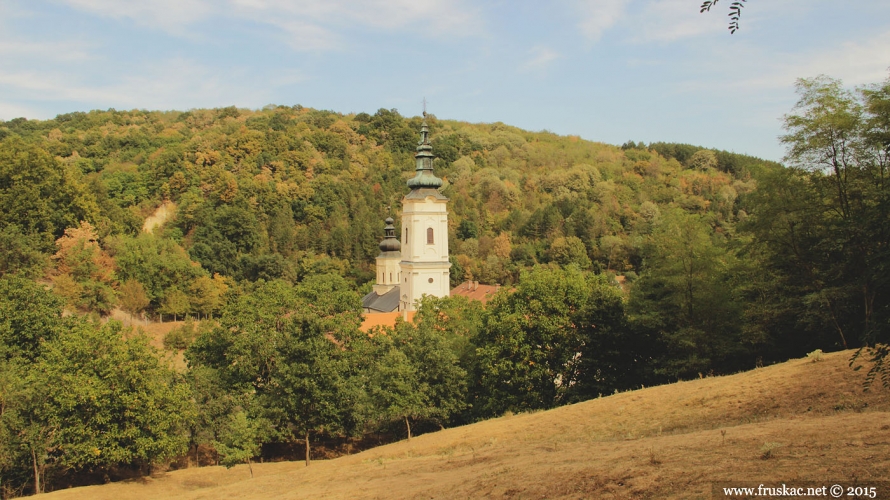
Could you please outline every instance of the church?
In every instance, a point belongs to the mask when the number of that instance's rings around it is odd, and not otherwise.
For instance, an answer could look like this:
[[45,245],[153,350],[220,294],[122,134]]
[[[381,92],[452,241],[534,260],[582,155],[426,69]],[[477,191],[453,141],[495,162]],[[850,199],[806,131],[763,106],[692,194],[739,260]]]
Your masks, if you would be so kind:
[[423,295],[446,297],[450,294],[450,269],[448,240],[447,207],[448,200],[439,190],[444,182],[434,174],[432,148],[429,138],[429,130],[424,111],[424,119],[421,127],[419,144],[415,156],[417,174],[406,182],[411,191],[402,200],[401,242],[396,236],[393,218],[386,219],[385,235],[379,246],[381,252],[376,259],[377,277],[373,290],[362,299],[363,309],[367,314],[401,312],[412,312]]

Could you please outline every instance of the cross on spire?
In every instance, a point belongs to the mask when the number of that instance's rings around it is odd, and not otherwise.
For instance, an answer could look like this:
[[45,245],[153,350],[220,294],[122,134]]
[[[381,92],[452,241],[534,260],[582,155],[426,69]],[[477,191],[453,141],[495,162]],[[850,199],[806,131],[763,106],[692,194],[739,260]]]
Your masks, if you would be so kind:
[[427,113],[426,109],[427,107],[427,101],[425,97],[424,97],[422,102],[423,106],[423,116],[426,117]]

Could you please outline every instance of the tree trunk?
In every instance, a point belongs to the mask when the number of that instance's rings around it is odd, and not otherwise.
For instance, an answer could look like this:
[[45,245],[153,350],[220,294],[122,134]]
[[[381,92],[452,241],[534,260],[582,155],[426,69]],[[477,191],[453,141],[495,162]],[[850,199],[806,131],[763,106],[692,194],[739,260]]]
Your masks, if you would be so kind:
[[251,478],[253,478],[254,477],[252,469],[251,461],[250,458],[247,458],[247,463],[249,467]]
[[305,440],[305,453],[306,451],[305,459],[305,463],[307,467],[310,465],[310,440],[309,431],[306,431]]
[[36,453],[32,446],[31,451],[34,474],[34,494],[36,495],[41,493],[40,477],[38,463]]
[[405,419],[407,430],[407,440],[410,441],[411,437],[411,429],[408,417],[406,415]]

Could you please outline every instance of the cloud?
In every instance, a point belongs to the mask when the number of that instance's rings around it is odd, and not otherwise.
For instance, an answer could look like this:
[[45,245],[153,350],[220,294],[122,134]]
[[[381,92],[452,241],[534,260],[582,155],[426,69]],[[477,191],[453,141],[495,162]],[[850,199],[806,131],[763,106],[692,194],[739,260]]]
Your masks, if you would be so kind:
[[[208,68],[188,59],[174,59],[152,64],[140,63],[138,67],[124,68],[118,80],[97,82],[85,80],[76,73],[58,70],[48,71],[5,71],[0,67],[0,88],[4,96],[15,101],[56,102],[69,102],[84,103],[90,107],[102,109],[110,107],[125,109],[136,108],[159,109],[188,109],[198,107],[212,107],[235,104],[241,106],[259,106],[271,97],[266,75],[256,75],[249,71],[229,68]],[[237,96],[238,102],[232,102],[232,96]],[[289,74],[289,81],[293,81],[294,74]],[[287,84],[286,79],[278,85]]]
[[0,39],[0,53],[7,61],[12,58],[61,62],[80,62],[90,59],[92,56],[89,49],[94,48],[90,45],[79,41],[53,42],[29,42],[21,40],[6,40]]
[[887,78],[890,59],[887,49],[890,44],[890,30],[864,40],[842,42],[838,48],[814,47],[805,52],[777,52],[765,48],[740,51],[737,56],[728,57],[724,54],[716,54],[708,69],[712,76],[684,83],[685,90],[698,91],[715,87],[756,91],[791,88],[797,78],[808,78],[823,74],[842,80],[845,85],[854,86],[883,81]]
[[0,120],[5,121],[20,117],[26,117],[31,119],[40,118],[49,118],[42,115],[39,112],[35,110],[17,103],[13,103],[0,101]]
[[175,34],[186,34],[186,27],[198,21],[206,19],[218,8],[206,0],[58,0],[75,9],[92,13],[101,17],[107,17],[115,19],[129,19],[138,24],[156,27]]
[[564,56],[546,47],[541,46],[537,46],[528,51],[529,58],[521,65],[520,69],[524,71],[539,71],[544,69],[552,62]]
[[221,0],[214,2],[207,0],[56,0],[73,8],[102,17],[117,19],[128,19],[142,26],[153,27],[178,36],[194,37],[189,27],[212,17],[229,18],[239,21],[247,20],[276,28],[283,41],[296,51],[320,51],[344,48],[356,29],[368,29],[379,32],[403,31],[426,36],[455,36],[462,37],[482,32],[482,17],[477,9],[463,0],[367,0],[360,2],[349,0]]
[[890,45],[890,30],[871,39],[860,42],[849,41],[842,44],[840,48],[832,51],[811,53],[807,58],[798,65],[786,65],[785,75],[790,76],[790,72],[795,72],[798,76],[807,77],[823,74],[842,79],[846,85],[859,85],[878,82],[887,79],[890,63],[890,54],[887,49]]
[[307,76],[301,72],[293,70],[286,70],[270,77],[268,81],[275,87],[281,87],[292,86],[308,80]]
[[632,37],[634,42],[644,42],[657,41],[668,42],[710,34],[726,32],[726,18],[721,4],[719,9],[715,8],[709,15],[700,13],[699,5],[688,0],[651,0],[639,8],[634,17],[634,24],[636,28]]
[[428,0],[421,2],[414,0],[368,0],[361,2],[349,0],[231,0],[232,5],[241,13],[250,15],[254,20],[274,25],[283,22],[319,23],[328,26],[342,25],[361,26],[381,31],[398,29],[439,35],[469,35],[480,27],[481,17],[476,10],[462,1]]
[[623,15],[629,0],[580,0],[577,4],[577,8],[581,19],[578,26],[584,36],[589,40],[596,42],[601,38],[605,31],[614,26]]
[[481,17],[478,12],[461,1],[431,0],[420,2],[413,0],[370,0],[359,2],[348,0],[229,0],[225,3],[214,4],[205,0],[58,0],[73,8],[112,19],[129,19],[141,25],[153,26],[172,33],[184,34],[186,27],[214,16],[241,18],[246,17],[255,22],[278,27],[292,39],[294,47],[300,49],[323,49],[338,46],[334,42],[338,37],[332,34],[331,26],[362,26],[381,31],[397,29],[441,35],[466,35],[478,30]]

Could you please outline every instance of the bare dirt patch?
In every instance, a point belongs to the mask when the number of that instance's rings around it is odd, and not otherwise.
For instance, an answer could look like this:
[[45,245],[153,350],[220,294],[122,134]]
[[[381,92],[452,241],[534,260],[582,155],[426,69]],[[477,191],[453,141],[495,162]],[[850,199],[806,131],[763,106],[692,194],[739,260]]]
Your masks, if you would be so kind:
[[155,228],[162,227],[163,225],[175,212],[176,205],[170,201],[164,201],[154,212],[151,216],[147,217],[143,225],[143,232],[152,233]]

